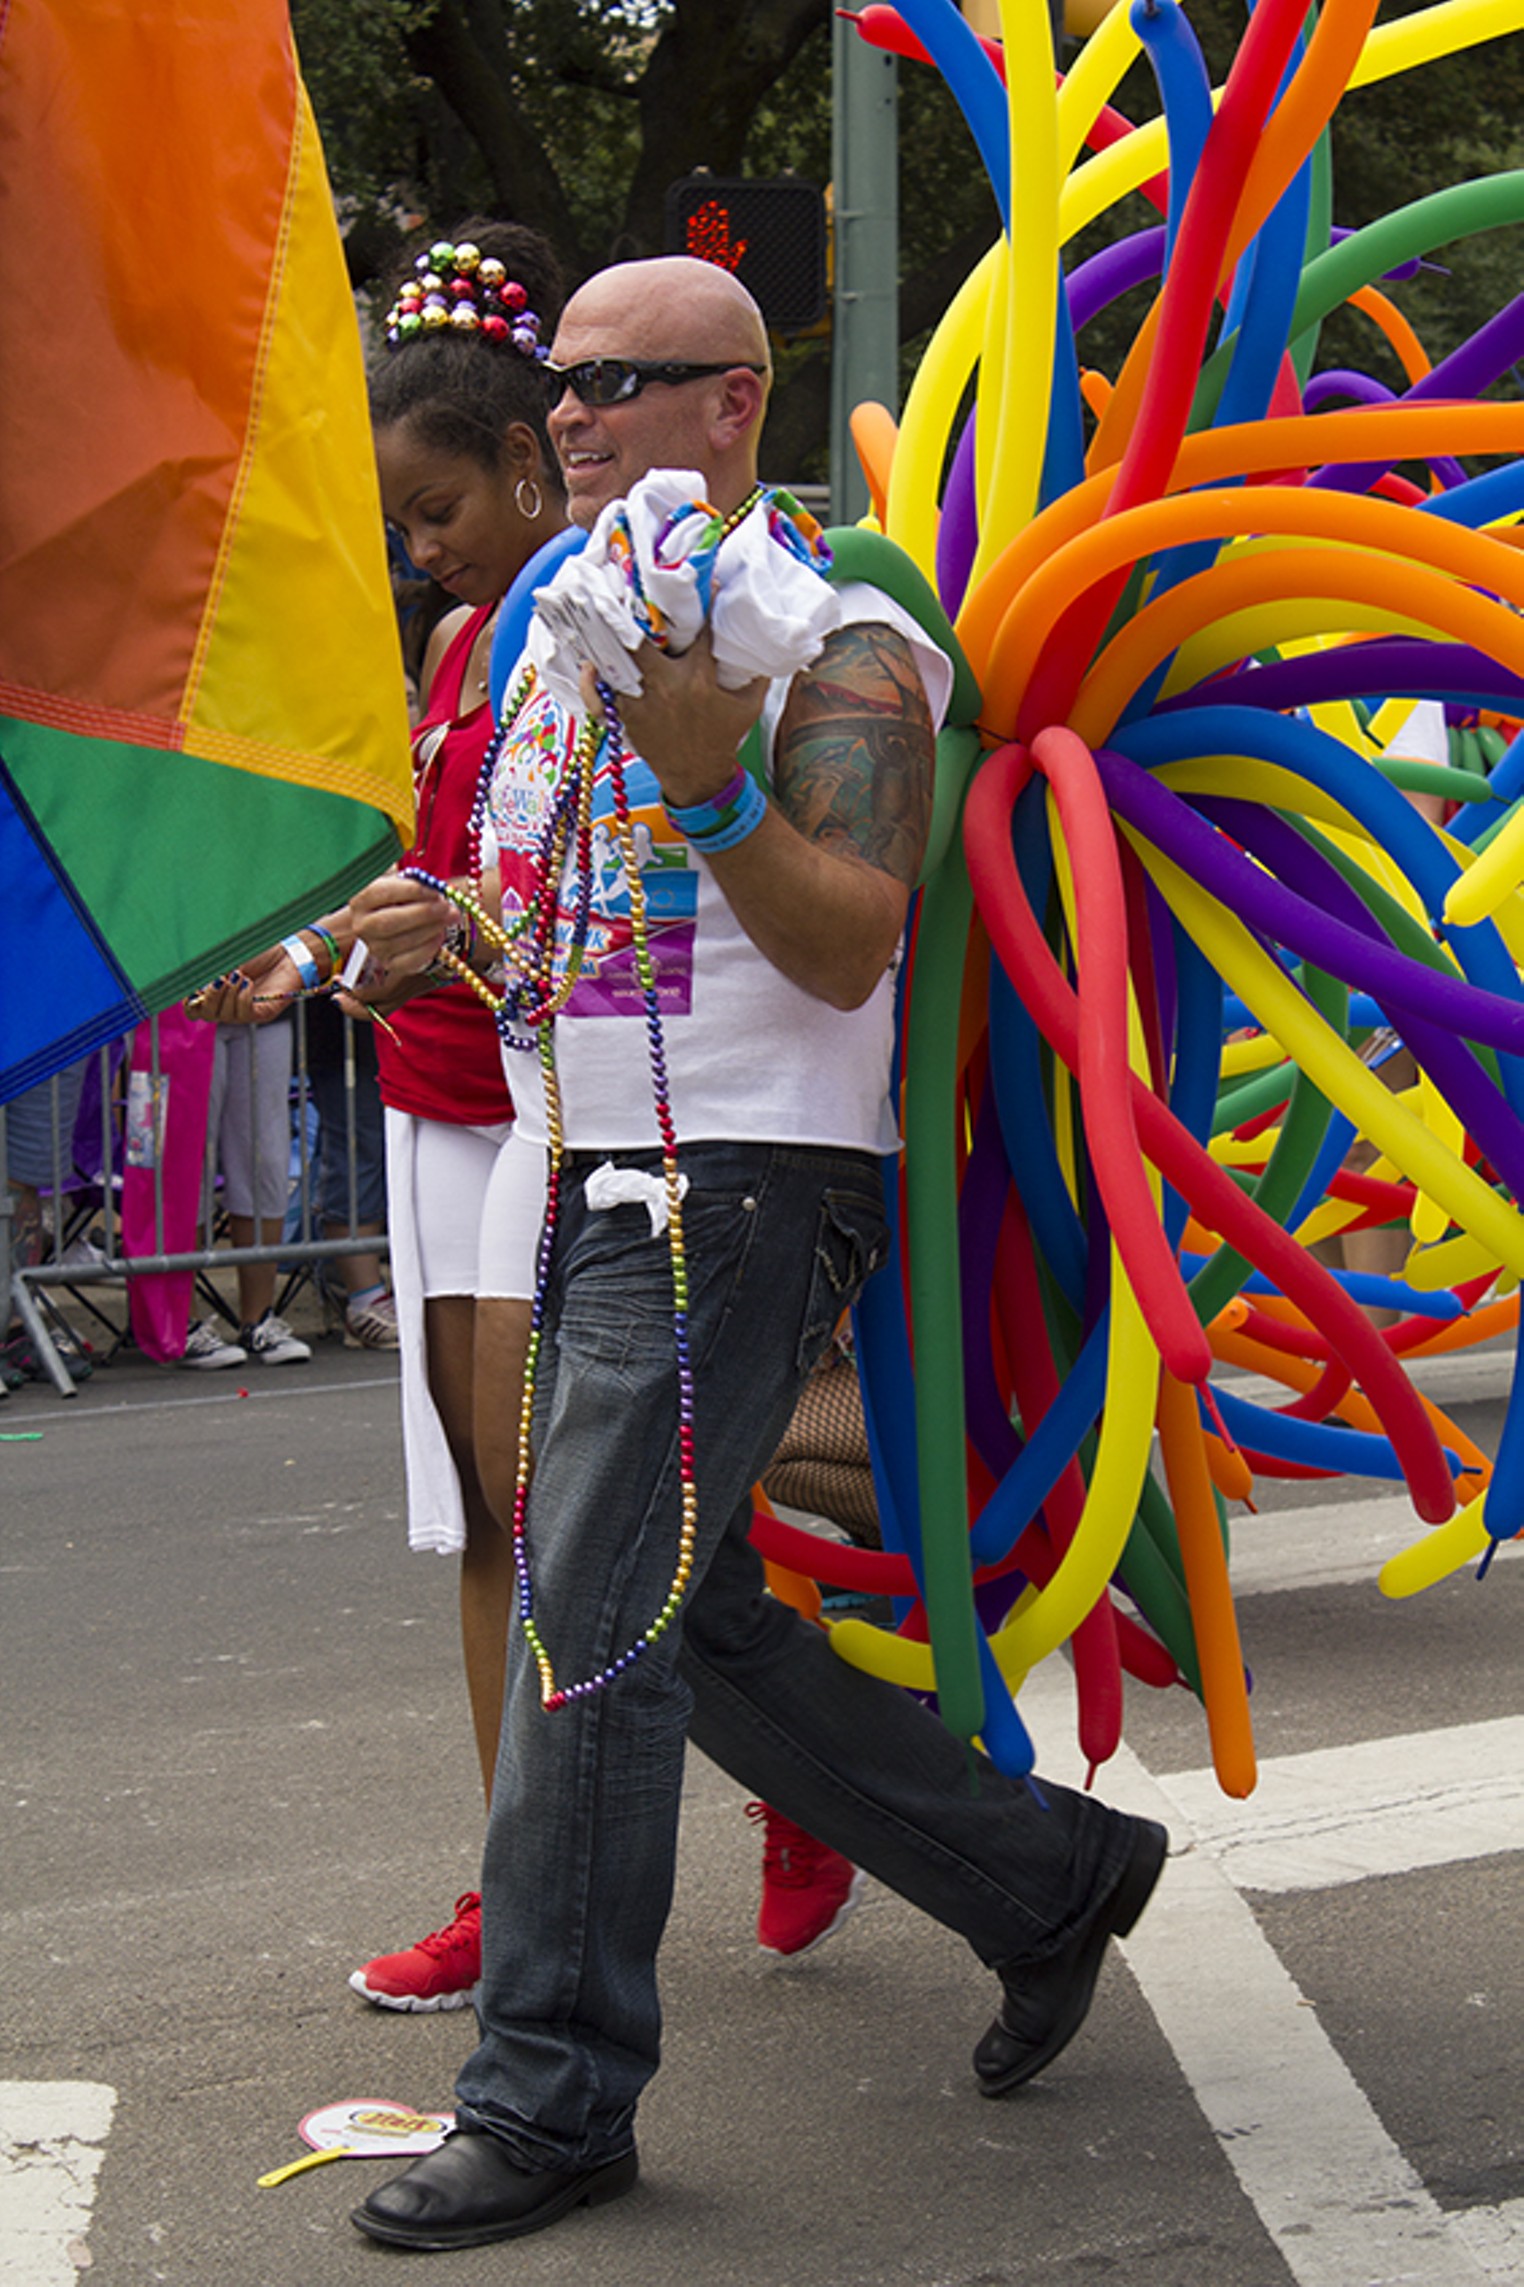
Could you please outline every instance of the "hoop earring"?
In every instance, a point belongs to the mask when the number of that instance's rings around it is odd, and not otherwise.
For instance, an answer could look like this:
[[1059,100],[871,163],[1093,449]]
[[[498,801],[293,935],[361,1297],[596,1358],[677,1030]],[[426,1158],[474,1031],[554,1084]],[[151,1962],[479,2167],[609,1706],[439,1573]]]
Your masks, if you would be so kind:
[[[542,495],[538,484],[532,477],[521,476],[517,482],[513,496],[515,507],[526,522],[532,522],[538,519],[543,505]],[[529,505],[527,495],[532,495],[533,505]]]

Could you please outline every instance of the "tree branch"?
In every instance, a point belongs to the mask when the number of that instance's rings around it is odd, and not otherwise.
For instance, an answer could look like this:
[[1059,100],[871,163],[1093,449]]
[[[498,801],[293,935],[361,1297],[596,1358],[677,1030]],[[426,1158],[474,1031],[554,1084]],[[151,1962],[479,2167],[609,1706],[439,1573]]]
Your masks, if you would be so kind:
[[653,47],[637,88],[642,124],[642,149],[627,198],[624,229],[627,244],[643,253],[661,251],[664,194],[668,184],[702,165],[721,175],[739,173],[748,131],[757,107],[813,33],[830,22],[831,0],[750,0],[748,5],[721,8],[711,0],[679,0]]
[[430,79],[478,147],[493,183],[494,203],[502,217],[535,227],[551,242],[570,271],[587,268],[570,207],[554,163],[514,93],[510,77],[511,53],[507,26],[492,0],[444,0],[428,20],[406,34],[408,61],[419,74]]

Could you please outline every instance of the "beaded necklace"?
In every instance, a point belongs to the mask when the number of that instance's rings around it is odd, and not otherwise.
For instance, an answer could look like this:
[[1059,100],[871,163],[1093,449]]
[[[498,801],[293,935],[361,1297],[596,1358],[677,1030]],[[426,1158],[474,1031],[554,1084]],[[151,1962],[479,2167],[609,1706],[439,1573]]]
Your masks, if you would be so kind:
[[[520,1405],[517,1465],[511,1529],[517,1585],[517,1616],[538,1671],[542,1706],[549,1712],[606,1688],[670,1628],[692,1578],[697,1526],[697,1490],[694,1472],[693,1383],[688,1338],[688,1276],[677,1149],[647,911],[626,784],[623,731],[611,691],[599,683],[604,723],[581,725],[567,773],[541,828],[532,862],[533,895],[523,913],[506,926],[488,913],[478,894],[411,866],[403,871],[451,900],[505,965],[505,982],[500,992],[456,953],[443,950],[439,959],[493,1010],[506,1043],[537,1052],[544,1086],[549,1153],[546,1207],[540,1242]],[[644,1007],[655,1115],[661,1140],[679,1401],[680,1526],[673,1577],[659,1610],[637,1638],[598,1672],[561,1686],[536,1621],[527,1519],[533,1413],[566,1154],[553,1022],[569,998],[581,971],[591,911],[591,812],[593,787],[600,765],[607,769],[616,844],[629,889],[632,952]],[[567,851],[575,848],[574,895],[564,958],[558,953],[558,897]],[[533,673],[525,674],[504,708],[504,729],[512,725],[529,696]]]
[[[603,724],[582,723],[529,861],[533,892],[523,912],[506,925],[487,913],[477,888],[463,889],[413,866],[402,870],[454,903],[504,965],[501,992],[455,951],[443,948],[438,959],[492,1009],[505,1043],[537,1052],[544,1085],[549,1153],[546,1206],[540,1242],[520,1405],[517,1466],[511,1525],[518,1619],[538,1672],[542,1707],[548,1712],[591,1697],[633,1666],[672,1626],[693,1577],[698,1517],[694,1432],[694,1387],[688,1325],[689,1284],[678,1152],[647,907],[626,783],[624,734],[613,693],[598,680]],[[647,1627],[602,1669],[574,1683],[560,1685],[536,1620],[527,1515],[531,1468],[531,1430],[566,1151],[553,1022],[570,997],[582,967],[591,912],[593,789],[600,767],[606,770],[617,847],[629,895],[631,948],[644,1011],[654,1111],[661,1144],[678,1391],[680,1518],[675,1565],[665,1598]],[[504,705],[500,725],[486,751],[471,814],[468,853],[473,885],[481,880],[481,845],[491,787],[502,748],[532,691],[535,671],[527,666]],[[558,958],[560,891],[568,850],[575,850],[574,891],[564,957]],[[715,549],[765,496],[759,486],[712,534]]]

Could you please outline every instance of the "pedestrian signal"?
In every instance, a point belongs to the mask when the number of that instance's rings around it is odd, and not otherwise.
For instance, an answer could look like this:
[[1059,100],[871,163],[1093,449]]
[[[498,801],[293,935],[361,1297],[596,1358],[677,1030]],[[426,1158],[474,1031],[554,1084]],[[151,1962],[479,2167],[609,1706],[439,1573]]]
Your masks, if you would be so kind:
[[701,171],[670,185],[665,198],[665,252],[691,255],[732,272],[756,298],[769,329],[783,334],[803,332],[819,322],[827,310],[827,232],[824,196],[819,187],[790,176],[766,179],[722,178]]

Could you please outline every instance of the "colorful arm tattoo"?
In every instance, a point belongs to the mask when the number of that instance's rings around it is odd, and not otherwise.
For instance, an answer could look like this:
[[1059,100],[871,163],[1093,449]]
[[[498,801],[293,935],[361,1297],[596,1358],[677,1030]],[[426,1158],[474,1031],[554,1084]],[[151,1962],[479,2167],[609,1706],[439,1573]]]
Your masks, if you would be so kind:
[[784,814],[801,834],[837,855],[866,862],[909,886],[919,877],[929,823],[935,736],[926,699],[908,644],[896,631],[868,622],[838,629],[791,693],[777,734],[774,793]]

